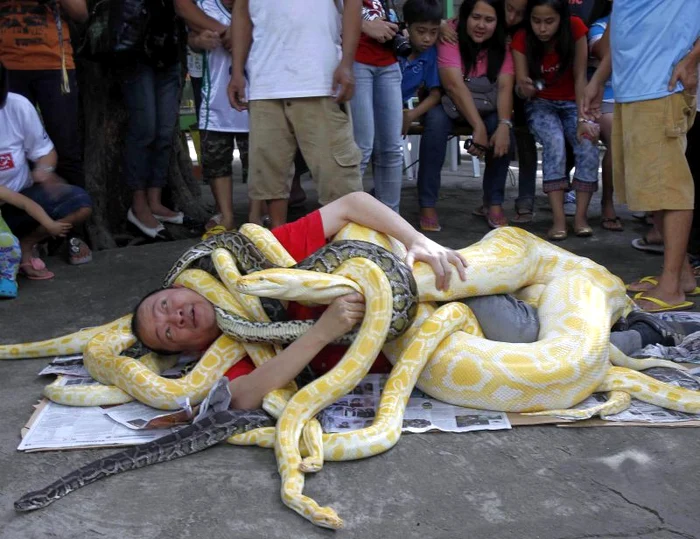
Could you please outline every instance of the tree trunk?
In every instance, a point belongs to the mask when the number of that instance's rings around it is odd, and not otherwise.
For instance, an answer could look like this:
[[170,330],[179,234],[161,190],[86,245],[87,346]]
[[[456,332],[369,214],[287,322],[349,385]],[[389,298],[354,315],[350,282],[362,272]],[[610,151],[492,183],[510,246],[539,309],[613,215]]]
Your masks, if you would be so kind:
[[[122,178],[124,139],[128,114],[124,105],[118,80],[106,66],[76,57],[77,71],[82,105],[83,133],[85,143],[84,160],[86,188],[93,198],[94,204],[93,215],[87,225],[87,230],[93,249],[101,250],[134,243],[134,237],[127,228],[126,214],[131,202],[131,193]],[[173,134],[174,142],[169,168],[169,184],[163,198],[196,222],[204,223],[210,213],[200,201],[201,183],[193,176],[192,165],[187,148],[181,140],[179,121]],[[175,238],[192,237],[193,231],[182,226],[167,225]],[[183,83],[186,74],[184,49],[181,55],[183,68],[182,75]],[[88,1],[90,9],[94,1]]]

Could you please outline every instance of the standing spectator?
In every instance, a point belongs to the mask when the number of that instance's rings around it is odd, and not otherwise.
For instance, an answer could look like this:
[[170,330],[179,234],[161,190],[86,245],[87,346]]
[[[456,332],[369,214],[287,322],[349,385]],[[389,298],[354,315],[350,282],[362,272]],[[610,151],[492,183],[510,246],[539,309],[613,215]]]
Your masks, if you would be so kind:
[[576,236],[587,237],[593,234],[587,220],[587,211],[592,195],[597,189],[599,158],[597,135],[588,124],[577,122],[577,102],[585,90],[588,50],[586,37],[587,29],[579,17],[569,16],[567,0],[531,0],[528,4],[526,28],[517,32],[512,43],[517,82],[517,91],[525,98],[531,100],[525,105],[530,129],[543,146],[543,188],[549,199],[553,214],[553,224],[547,234],[547,238],[556,242],[567,238],[567,229],[564,208],[564,193],[570,187],[566,171],[566,159],[565,140],[570,143],[574,151],[576,171],[572,186],[577,194],[574,232]]
[[[403,120],[401,97],[401,73],[395,51],[396,38],[399,28],[395,9],[389,9],[389,1],[393,5],[393,0],[363,0],[362,15],[362,31],[353,68],[357,86],[352,102],[355,140],[362,153],[361,173],[363,174],[373,155],[372,165],[375,194],[378,199],[393,210],[399,213],[403,170],[403,149],[401,133]],[[407,39],[401,34],[397,39]]]
[[120,56],[118,68],[125,102],[129,115],[124,152],[124,170],[125,180],[132,193],[132,203],[126,217],[144,236],[158,240],[171,240],[172,236],[161,223],[183,224],[183,212],[175,212],[162,204],[162,190],[166,186],[175,130],[179,113],[180,67],[179,56],[179,26],[172,2],[147,2],[148,20],[140,47]]
[[[49,0],[45,2],[34,0],[5,0],[0,3],[0,60],[8,71],[9,91],[22,95],[39,108],[45,128],[58,153],[57,174],[72,184],[84,188],[83,148],[79,118],[79,97],[72,46],[67,19],[81,23],[89,19],[85,0]],[[80,227],[73,230],[68,242],[68,261],[73,264],[84,264],[92,259],[91,251],[83,239],[84,231]]]
[[[614,95],[611,78],[605,84],[604,101],[601,108],[601,115],[598,120],[600,127],[600,138],[607,148],[602,163],[602,176],[601,227],[610,231],[623,231],[622,220],[617,215],[614,206],[612,168],[612,146],[611,142],[614,104]],[[601,39],[611,16],[607,14],[593,23],[590,28],[588,38],[590,56],[589,61],[589,70],[597,67],[601,58],[606,54],[602,47],[606,44]]]
[[[205,227],[207,237],[213,234],[234,230],[232,161],[234,142],[238,144],[244,169],[244,176],[247,172],[248,124],[248,115],[246,111],[233,111],[228,100],[226,88],[229,80],[231,69],[231,54],[222,45],[211,47],[206,34],[191,34],[190,42],[197,49],[203,49],[203,69],[202,102],[199,117],[199,129],[201,134],[202,164],[204,180],[209,183],[216,202],[217,212],[209,221]],[[198,6],[202,11],[222,24],[230,27],[233,0],[198,0]],[[203,37],[200,44],[199,35]]]
[[[288,176],[297,148],[301,149],[318,186],[319,203],[326,204],[348,193],[362,189],[360,170],[361,155],[352,137],[352,122],[345,104],[353,95],[355,86],[352,64],[360,32],[360,0],[345,0],[342,10],[339,3],[326,0],[287,0],[283,3],[266,0],[236,0],[232,14],[233,58],[231,79],[228,89],[230,102],[237,110],[250,109],[250,175],[248,185],[251,202],[267,200],[272,227],[286,223],[289,193]],[[249,81],[249,96],[246,100],[246,73]]]
[[[92,203],[88,194],[80,187],[64,183],[54,172],[57,161],[56,151],[41,122],[34,106],[22,95],[7,92],[7,72],[0,62],[0,203],[7,202],[3,207],[3,218],[14,236],[19,238],[21,256],[19,271],[29,279],[40,280],[53,278],[54,274],[47,269],[44,262],[35,255],[35,246],[49,237],[65,235],[71,228],[82,223],[90,216]],[[4,248],[9,241],[5,230]],[[7,291],[12,287],[6,283]]]
[[[458,44],[442,43],[438,45],[438,68],[441,81],[450,102],[433,108],[426,114],[420,151],[419,196],[422,212],[427,208],[434,208],[439,193],[441,168],[445,157],[447,140],[456,122],[466,122],[473,128],[473,138],[468,150],[470,154],[487,158],[483,179],[483,205],[486,209],[484,214],[490,227],[495,228],[508,225],[502,207],[512,145],[511,132],[512,97],[514,80],[512,57],[507,47],[502,0],[466,0],[460,7],[458,19],[454,24],[458,35]],[[452,109],[450,117],[446,109]]]
[[686,254],[693,215],[694,195],[693,180],[685,153],[688,132],[696,116],[696,92],[700,54],[700,8],[697,3],[680,0],[651,0],[642,3],[631,0],[615,0],[611,20],[603,40],[610,39],[610,53],[604,57],[586,89],[581,108],[582,114],[590,118],[598,118],[604,92],[604,84],[611,73],[615,97],[612,144],[613,148],[613,179],[620,202],[626,202],[631,211],[653,211],[655,222],[663,236],[664,258],[661,274],[657,277],[633,283],[627,288],[638,293],[634,296],[638,306],[648,312],[690,309],[694,304],[686,299],[686,292],[695,290],[696,282]]

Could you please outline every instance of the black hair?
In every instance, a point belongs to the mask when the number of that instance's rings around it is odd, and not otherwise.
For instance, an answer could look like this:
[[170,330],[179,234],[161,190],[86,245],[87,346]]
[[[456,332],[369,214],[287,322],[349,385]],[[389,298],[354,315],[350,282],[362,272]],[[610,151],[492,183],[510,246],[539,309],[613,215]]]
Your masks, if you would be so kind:
[[568,0],[528,0],[526,16],[526,55],[529,73],[531,80],[542,79],[542,63],[545,53],[545,44],[536,36],[531,23],[531,18],[534,8],[541,6],[548,6],[560,16],[560,21],[558,29],[552,38],[554,49],[558,56],[559,60],[558,78],[572,66],[575,54],[575,44],[571,30],[570,14]]
[[[464,66],[465,74],[468,75],[476,64],[479,53],[483,50],[487,50],[487,77],[492,82],[496,82],[505,58],[506,46],[506,34],[504,0],[465,0],[460,7],[457,25],[460,55]],[[467,21],[475,6],[479,2],[484,2],[495,10],[497,19],[496,27],[492,36],[486,41],[480,44],[475,43],[467,33]]]
[[403,6],[403,17],[406,24],[410,25],[416,23],[422,23],[427,22],[440,24],[443,13],[443,8],[441,0],[407,0]]
[[9,75],[8,71],[0,61],[0,110],[5,106],[9,89]]
[[[142,330],[139,322],[140,318],[138,314],[141,306],[148,298],[168,288],[158,288],[146,294],[138,303],[133,310],[131,324],[131,333],[143,344],[141,329]],[[150,351],[159,355],[172,355],[182,353],[182,351],[172,351],[147,347]]]

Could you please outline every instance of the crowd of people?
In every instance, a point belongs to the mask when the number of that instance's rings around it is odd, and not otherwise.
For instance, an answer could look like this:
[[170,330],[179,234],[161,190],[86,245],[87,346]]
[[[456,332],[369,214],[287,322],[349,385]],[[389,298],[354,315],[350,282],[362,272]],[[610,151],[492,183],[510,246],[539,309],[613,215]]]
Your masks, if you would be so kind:
[[[542,184],[553,213],[547,239],[560,242],[568,237],[567,214],[573,213],[573,233],[583,238],[594,234],[587,216],[593,193],[598,189],[601,141],[605,152],[602,162],[602,228],[612,232],[624,229],[613,202],[626,202],[631,210],[652,213],[656,227],[643,241],[664,250],[661,275],[630,284],[640,308],[651,311],[691,307],[685,296],[698,290],[687,256],[698,171],[695,87],[700,56],[700,7],[680,0],[648,2],[639,10],[628,0],[464,0],[455,19],[444,20],[441,0],[358,0],[265,2],[261,0],[127,0],[110,5],[109,64],[119,82],[129,118],[123,146],[122,178],[133,194],[126,219],[140,234],[156,240],[173,239],[164,223],[182,224],[186,215],[163,204],[179,108],[182,48],[187,44],[187,68],[194,92],[201,143],[201,169],[217,205],[205,228],[205,237],[234,229],[232,155],[235,146],[240,152],[249,200],[248,220],[275,228],[286,224],[289,201],[304,199],[299,179],[306,167],[316,184],[322,207],[363,189],[363,173],[372,160],[373,196],[399,214],[403,181],[403,138],[421,125],[417,188],[420,211],[417,227],[421,232],[441,231],[437,205],[447,142],[457,127],[468,127],[467,152],[485,160],[482,204],[472,210],[492,228],[530,223],[534,216],[539,143],[541,147]],[[67,260],[74,265],[92,260],[83,227],[93,208],[85,188],[78,93],[68,22],[93,24],[85,0],[1,0],[0,5],[0,200],[0,297],[15,297],[17,271],[34,280],[53,277],[38,254],[37,245],[51,236],[65,237]],[[504,211],[506,178],[517,154],[520,182],[513,216]]]

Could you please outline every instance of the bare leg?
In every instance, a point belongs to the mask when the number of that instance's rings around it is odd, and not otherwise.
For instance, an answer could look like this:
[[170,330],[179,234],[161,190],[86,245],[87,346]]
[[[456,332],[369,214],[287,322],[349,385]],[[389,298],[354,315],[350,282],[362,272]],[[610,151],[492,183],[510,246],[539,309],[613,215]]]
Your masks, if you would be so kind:
[[227,230],[232,230],[234,227],[233,198],[233,181],[231,176],[216,177],[212,180],[210,185],[216,204],[218,212],[222,215],[220,225]]
[[269,201],[268,202],[268,207],[271,224],[271,228],[273,228],[286,224],[287,217],[288,199],[274,199]]
[[576,211],[574,219],[574,226],[577,230],[588,226],[587,213],[593,193],[585,191],[576,191]]
[[[662,214],[661,227],[665,248],[664,253],[664,264],[661,274],[658,279],[658,285],[648,290],[645,294],[674,305],[685,301],[685,289],[695,288],[695,280],[686,253],[693,213],[693,210],[666,210],[655,214]],[[657,308],[656,304],[643,300],[637,300],[638,305],[643,309],[652,309]]]
[[[146,190],[148,205],[152,214],[153,214],[165,217],[175,217],[178,213],[166,207],[162,203],[162,189],[160,188],[151,187]],[[143,221],[142,222],[148,226],[152,226],[151,225]]]
[[151,228],[157,228],[160,224],[154,216],[147,198],[146,190],[138,189],[140,190],[134,190],[132,197],[132,203],[131,208],[134,215],[144,226]]
[[553,216],[553,224],[550,231],[566,231],[566,217],[563,206],[564,202],[565,191],[561,190],[554,191],[547,193]]
[[600,126],[600,136],[607,149],[602,162],[602,197],[601,206],[602,218],[608,220],[608,228],[613,230],[622,229],[621,225],[617,226],[615,220],[617,216],[614,206],[613,193],[614,193],[612,173],[612,155],[611,142],[612,120],[612,114],[603,114],[599,120]]

